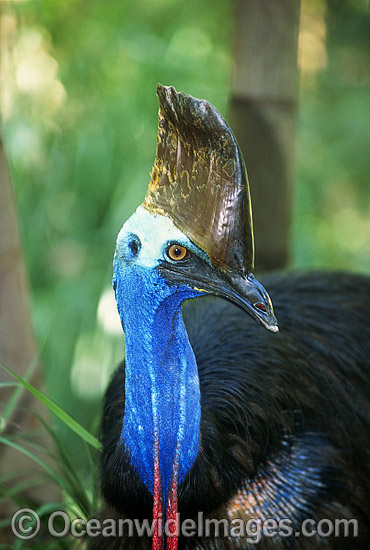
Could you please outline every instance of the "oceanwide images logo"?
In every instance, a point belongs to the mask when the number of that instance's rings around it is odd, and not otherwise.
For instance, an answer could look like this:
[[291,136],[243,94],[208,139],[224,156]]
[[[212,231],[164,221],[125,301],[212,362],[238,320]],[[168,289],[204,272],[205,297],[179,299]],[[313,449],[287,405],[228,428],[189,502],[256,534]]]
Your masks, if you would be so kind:
[[37,512],[28,508],[24,508],[17,511],[12,517],[11,528],[14,535],[20,540],[31,540],[38,536],[43,528],[51,536],[58,539],[70,536],[77,538],[89,537],[95,538],[100,536],[104,538],[129,538],[152,537],[154,533],[169,537],[179,536],[184,537],[215,538],[238,538],[250,544],[258,544],[263,537],[269,538],[278,537],[286,538],[293,537],[300,537],[307,538],[318,537],[327,539],[333,537],[341,537],[346,538],[358,536],[358,523],[356,519],[340,519],[330,520],[324,518],[317,522],[310,517],[302,521],[299,530],[290,518],[277,519],[272,518],[251,518],[245,521],[240,518],[229,519],[220,519],[204,518],[203,512],[199,512],[196,519],[187,518],[182,521],[179,514],[173,519],[164,521],[160,518],[155,520],[121,519],[106,518],[102,520],[96,518],[88,519],[75,517],[71,518],[65,511],[59,510],[53,512],[47,518],[39,516]]

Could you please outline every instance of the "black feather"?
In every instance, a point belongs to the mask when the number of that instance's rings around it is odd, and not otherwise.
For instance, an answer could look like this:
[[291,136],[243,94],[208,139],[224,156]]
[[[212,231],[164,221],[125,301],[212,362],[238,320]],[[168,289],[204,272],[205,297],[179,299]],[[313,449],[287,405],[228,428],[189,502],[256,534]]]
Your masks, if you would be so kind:
[[[221,299],[201,298],[186,303],[183,310],[184,320],[197,361],[201,390],[201,446],[196,462],[179,489],[179,511],[182,519],[196,517],[199,510],[211,518],[249,517],[253,515],[279,518],[290,517],[297,529],[304,518],[357,518],[360,537],[349,539],[264,538],[257,548],[295,548],[356,549],[367,548],[370,531],[370,278],[340,273],[296,273],[269,276],[261,280],[271,296],[281,332],[272,335],[235,306]],[[102,490],[107,506],[101,517],[152,518],[153,497],[145,488],[124,454],[119,442],[124,412],[124,364],[114,374],[106,394],[102,424],[103,449],[101,463]],[[212,538],[179,538],[179,548],[229,549],[257,547],[233,539]],[[91,541],[91,549],[120,549],[151,548],[151,539],[105,539],[101,537]],[[243,508],[238,502],[248,502],[250,507]]]

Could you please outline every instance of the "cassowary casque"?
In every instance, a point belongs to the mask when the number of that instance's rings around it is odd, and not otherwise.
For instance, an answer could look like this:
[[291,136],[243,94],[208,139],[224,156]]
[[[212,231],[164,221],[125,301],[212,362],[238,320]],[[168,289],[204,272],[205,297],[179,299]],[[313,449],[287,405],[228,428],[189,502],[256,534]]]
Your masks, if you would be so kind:
[[[294,273],[265,277],[262,285],[253,275],[254,248],[250,194],[245,166],[237,143],[225,120],[210,103],[158,85],[160,109],[156,160],[144,202],[121,228],[116,244],[113,284],[126,341],[124,362],[117,370],[106,393],[102,422],[101,486],[105,504],[100,517],[126,520],[121,536],[101,536],[90,541],[90,549],[272,549],[367,549],[370,517],[370,330],[369,326],[370,280],[366,277],[340,273]],[[147,521],[153,530],[143,535],[137,527]]]

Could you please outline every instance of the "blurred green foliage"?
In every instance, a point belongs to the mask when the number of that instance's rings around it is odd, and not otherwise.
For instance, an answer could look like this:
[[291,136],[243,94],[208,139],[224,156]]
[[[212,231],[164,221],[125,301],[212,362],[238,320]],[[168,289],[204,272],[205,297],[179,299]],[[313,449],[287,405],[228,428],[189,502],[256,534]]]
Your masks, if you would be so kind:
[[307,0],[302,3],[302,14],[300,40],[301,81],[298,126],[298,155],[295,222],[293,233],[293,248],[295,265],[299,267],[332,268],[370,273],[370,161],[368,23],[366,2],[347,0]]
[[[121,226],[144,197],[155,152],[157,119],[156,83],[170,84],[195,96],[209,99],[226,117],[232,70],[232,3],[224,0],[139,0],[133,3],[126,0],[91,0],[5,2],[1,7],[3,35],[3,70],[7,76],[2,91],[2,123],[5,144],[15,187],[22,237],[32,290],[34,325],[39,342],[44,342],[42,357],[49,394],[89,429],[96,428],[101,396],[108,379],[123,354],[123,337],[115,315],[110,283],[114,240]],[[292,234],[294,264],[299,267],[331,267],[370,272],[370,191],[367,178],[369,171],[367,20],[365,2],[304,0],[300,41],[301,88],[298,127],[298,156],[295,221]],[[65,431],[66,446],[77,461],[76,439]]]

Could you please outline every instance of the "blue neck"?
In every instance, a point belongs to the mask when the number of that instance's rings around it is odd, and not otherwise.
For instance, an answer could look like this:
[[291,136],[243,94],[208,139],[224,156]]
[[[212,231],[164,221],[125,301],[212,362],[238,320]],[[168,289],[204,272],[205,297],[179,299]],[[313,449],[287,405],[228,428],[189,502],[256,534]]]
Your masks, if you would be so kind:
[[149,490],[153,491],[153,468],[155,457],[155,439],[158,447],[161,484],[164,495],[168,494],[176,460],[179,460],[178,479],[180,484],[193,464],[199,450],[200,398],[199,382],[196,362],[181,315],[181,304],[184,299],[194,297],[195,293],[185,287],[171,288],[157,271],[140,268],[120,272],[115,264],[115,279],[117,304],[125,331],[126,344],[125,385],[125,411],[121,438],[141,479]]

